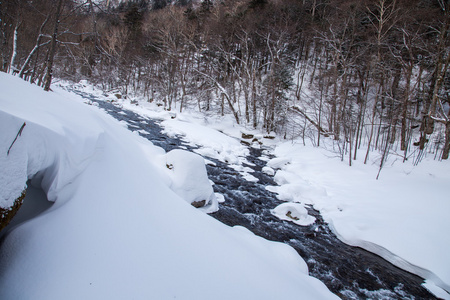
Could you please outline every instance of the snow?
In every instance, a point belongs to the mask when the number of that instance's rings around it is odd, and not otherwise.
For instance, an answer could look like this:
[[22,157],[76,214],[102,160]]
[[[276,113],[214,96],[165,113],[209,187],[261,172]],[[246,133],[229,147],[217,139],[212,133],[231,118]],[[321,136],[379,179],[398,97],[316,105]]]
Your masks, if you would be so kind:
[[273,170],[271,167],[265,166],[262,168],[262,172],[267,175],[272,176],[276,175],[275,174],[274,168]]
[[166,162],[162,169],[171,180],[169,187],[179,196],[190,204],[204,202],[203,206],[208,205],[214,208],[213,210],[207,212],[217,211],[218,205],[214,191],[208,178],[204,159],[199,155],[189,152],[175,149],[164,155],[160,160]]
[[[380,156],[371,152],[369,164],[362,164],[364,149],[360,150],[359,159],[352,162],[352,167],[341,161],[333,147],[332,142],[322,138],[321,143],[327,145],[319,148],[308,144],[304,146],[302,140],[264,139],[261,134],[253,130],[236,125],[231,116],[218,117],[190,111],[179,113],[173,118],[173,113],[160,110],[153,104],[141,102],[139,106],[131,105],[126,101],[122,101],[116,105],[135,111],[142,115],[161,120],[166,132],[173,135],[183,135],[186,141],[199,146],[197,153],[231,163],[233,168],[240,171],[246,179],[255,180],[250,171],[243,166],[248,149],[240,143],[241,133],[252,134],[266,147],[276,148],[267,152],[276,156],[273,160],[261,156],[261,160],[267,159],[267,166],[262,170],[267,174],[273,174],[278,185],[266,188],[277,193],[280,200],[287,201],[286,205],[300,205],[311,204],[319,211],[334,232],[342,241],[348,244],[362,247],[383,257],[394,264],[426,279],[424,286],[442,299],[450,299],[450,261],[447,253],[450,246],[450,237],[447,233],[450,228],[450,219],[448,215],[450,203],[447,199],[450,191],[449,180],[449,161],[441,162],[433,160],[434,155],[428,155],[419,165],[414,166],[411,161],[402,162],[393,155],[383,168],[379,180],[375,179],[378,172]],[[80,88],[101,96],[101,91],[86,86]],[[288,216],[279,213],[279,218]]]
[[[250,181],[258,181],[255,177],[250,174],[252,170],[242,166],[243,163],[250,164],[245,158],[249,153],[249,149],[240,142],[241,128],[235,124],[234,120],[228,116],[221,117],[213,116],[206,117],[201,113],[190,111],[186,113],[177,113],[166,111],[161,111],[159,107],[143,102],[141,106],[130,105],[129,102],[122,102],[121,106],[143,116],[162,121],[161,125],[164,129],[164,133],[170,136],[181,136],[187,142],[198,147],[195,152],[205,157],[213,158],[226,163]],[[96,92],[94,90],[89,92]],[[246,132],[253,132],[248,130]]]
[[425,280],[425,282],[421,285],[423,286],[437,297],[440,299],[448,299],[450,298],[448,293],[439,287],[433,282],[429,280]]
[[[195,199],[214,199],[209,181],[205,180],[200,158],[176,150],[168,153],[135,134],[131,133],[97,107],[85,105],[82,99],[56,88],[54,93],[48,93],[15,77],[0,73],[0,122],[1,204],[7,206],[24,187],[28,178],[33,186],[42,188],[53,205],[41,214],[17,226],[3,238],[0,249],[0,299],[266,299],[280,299],[294,296],[306,299],[337,299],[320,281],[307,275],[306,264],[291,247],[284,244],[267,241],[240,227],[228,227],[188,204]],[[23,122],[27,124],[8,157],[6,151]],[[188,174],[194,174],[203,178],[194,184]],[[240,160],[239,153],[228,153]],[[230,150],[213,148],[219,153]],[[239,150],[235,142],[230,147]]]
[[[0,208],[6,209],[12,206],[14,202],[21,194],[26,187],[25,180],[26,182],[27,175],[25,171],[27,163],[25,156],[24,150],[18,151],[12,150],[8,156],[7,152],[10,146],[21,126],[20,122],[15,122],[14,118],[7,115],[0,111],[0,124],[1,128],[6,128],[10,123],[9,127],[13,130],[0,135],[0,153],[5,154],[0,156],[0,164],[2,171],[0,174],[0,182],[3,186],[7,186],[8,188],[0,189]],[[21,138],[17,143],[17,144],[21,143]]]
[[[383,168],[379,180],[375,180],[378,170],[377,156],[373,158],[371,164],[365,165],[358,160],[353,162],[353,166],[349,167],[346,162],[342,162],[329,151],[309,145],[293,142],[280,143],[273,153],[278,157],[267,164],[274,168],[280,168],[275,175],[275,181],[280,185],[267,188],[278,193],[281,200],[298,203],[313,204],[340,239],[350,245],[362,247],[383,257],[401,268],[421,276],[441,288],[450,291],[450,263],[448,252],[450,245],[450,237],[447,233],[450,229],[450,219],[448,215],[450,204],[448,200],[450,175],[448,171],[450,166],[448,161],[438,162],[429,157],[415,167],[408,161],[403,163],[392,160]],[[450,298],[448,293],[442,291],[446,298]]]
[[202,124],[195,123],[195,118],[189,117],[179,116],[178,118],[165,120],[162,124],[165,128],[165,132],[170,135],[184,135],[189,142],[198,145],[202,145],[202,149],[198,150],[198,153],[229,163],[233,165],[237,165],[241,163],[249,153],[247,148],[241,145],[238,140],[222,133],[211,127],[207,127]]
[[291,221],[298,225],[305,226],[311,225],[316,221],[315,217],[309,215],[306,208],[302,204],[298,203],[282,203],[273,209],[272,213],[279,218],[283,220]]

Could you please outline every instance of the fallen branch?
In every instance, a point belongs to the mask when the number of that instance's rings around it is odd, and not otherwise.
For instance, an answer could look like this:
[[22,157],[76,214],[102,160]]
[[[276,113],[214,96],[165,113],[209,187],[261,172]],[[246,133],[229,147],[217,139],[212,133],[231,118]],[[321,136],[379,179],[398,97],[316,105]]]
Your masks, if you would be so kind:
[[224,95],[234,116],[237,123],[238,124],[240,124],[239,120],[239,116],[233,105],[230,95],[229,95],[224,87],[215,79],[209,75],[202,72],[198,70],[195,70],[196,72],[212,81],[220,91],[222,95]]
[[23,130],[26,125],[25,121],[19,130],[15,138],[9,148],[7,152],[7,155],[9,155],[11,149],[14,144],[19,136],[20,136]]
[[313,125],[316,127],[320,134],[322,134],[325,136],[333,135],[333,133],[331,133],[325,130],[318,124],[313,120],[306,115],[306,113],[305,113],[297,107],[295,106],[294,106],[289,109],[292,111],[294,111],[300,114],[301,115]]

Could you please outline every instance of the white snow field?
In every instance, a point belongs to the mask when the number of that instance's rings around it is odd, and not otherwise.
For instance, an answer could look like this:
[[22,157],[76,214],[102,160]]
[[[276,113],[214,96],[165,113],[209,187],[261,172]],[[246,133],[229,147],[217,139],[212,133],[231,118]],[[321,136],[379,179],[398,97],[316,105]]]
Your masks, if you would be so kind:
[[[275,174],[275,180],[279,185],[266,188],[277,193],[279,198],[287,202],[272,211],[278,217],[301,225],[309,223],[302,206],[310,204],[320,211],[325,220],[337,236],[345,243],[363,248],[381,256],[397,266],[425,278],[424,286],[440,298],[450,299],[450,216],[450,161],[434,161],[434,154],[429,152],[417,166],[413,166],[414,156],[403,164],[401,155],[391,154],[379,177],[376,181],[381,155],[371,151],[369,163],[362,164],[366,149],[359,149],[359,158],[349,166],[347,161],[341,161],[329,141],[322,139],[322,143],[327,146],[315,147],[308,143],[305,147],[301,139],[288,141],[279,139],[273,140],[263,139],[260,133],[259,139],[267,146],[273,147],[276,158],[269,160],[263,171],[268,174]],[[190,111],[176,114],[163,111],[155,105],[141,101],[139,106],[132,105],[127,101],[119,101],[124,107],[143,115],[164,120],[162,124],[169,134],[181,134],[184,138],[200,147],[199,153],[232,163],[246,177],[254,177],[241,165],[245,160],[247,148],[239,143],[240,134],[250,130],[235,124],[230,116],[221,117],[204,115]],[[102,97],[102,91],[97,90],[91,86],[80,84],[77,88]],[[290,211],[291,218],[285,214]]]
[[[274,141],[258,137],[266,146],[275,147],[272,153],[277,157],[269,160],[263,171],[269,174],[275,173],[275,180],[279,186],[269,186],[268,190],[278,193],[279,199],[288,202],[273,209],[273,213],[281,219],[293,222],[299,225],[307,225],[313,221],[311,216],[305,214],[303,205],[311,203],[321,214],[339,239],[348,244],[361,247],[379,255],[399,267],[427,279],[424,286],[440,298],[450,299],[450,233],[450,161],[437,161],[431,152],[417,166],[413,165],[414,157],[402,164],[402,156],[391,155],[382,170],[379,179],[376,181],[381,155],[372,151],[368,164],[363,164],[365,149],[360,149],[359,158],[349,166],[347,161],[341,161],[329,141],[322,140],[322,143],[328,143],[327,147],[315,147],[310,144],[304,146],[302,140],[289,141],[278,139]],[[201,147],[201,153],[225,161],[231,161],[246,178],[253,180],[251,173],[238,165],[245,161],[245,147],[239,143],[240,133],[248,130],[230,122],[229,117],[221,118],[199,116],[195,113],[190,112],[178,115],[175,119],[163,117],[166,130],[171,133],[184,135],[186,139]],[[148,110],[124,104],[126,108],[144,114]],[[235,154],[236,160],[229,159],[228,153]],[[151,112],[163,116],[163,112]]]
[[[183,190],[183,175],[170,174],[171,169],[184,168],[184,175],[204,161],[184,153],[165,154],[163,150],[128,130],[96,107],[83,104],[79,98],[57,89],[49,93],[18,78],[0,72],[0,184],[1,194],[0,205],[5,208],[24,188],[27,178],[32,180],[33,185],[41,186],[54,205],[42,214],[14,228],[3,238],[0,249],[0,299],[248,299],[286,299],[294,296],[300,299],[338,299],[320,281],[307,275],[307,266],[292,248],[284,244],[271,242],[255,236],[244,228],[226,226],[189,204],[194,199],[208,197],[212,199],[210,183],[203,180],[195,184],[188,180]],[[7,151],[23,122],[27,124],[7,155]],[[186,157],[194,162],[181,163]]]
[[378,254],[399,267],[421,276],[427,280],[425,286],[440,297],[450,299],[450,295],[435,286],[450,291],[450,258],[449,254],[450,244],[450,214],[450,162],[437,162],[431,157],[427,158],[417,166],[413,166],[411,162],[391,161],[384,167],[378,180],[376,180],[378,169],[377,155],[369,166],[355,160],[351,168],[331,152],[323,149],[305,146],[299,143],[287,142],[278,145],[273,153],[280,157],[284,158],[285,164],[278,164],[279,160],[269,161],[267,165],[277,165],[278,169],[274,178],[280,186],[268,187],[279,194],[279,198],[287,201],[314,205],[341,240],[348,244],[361,247]]

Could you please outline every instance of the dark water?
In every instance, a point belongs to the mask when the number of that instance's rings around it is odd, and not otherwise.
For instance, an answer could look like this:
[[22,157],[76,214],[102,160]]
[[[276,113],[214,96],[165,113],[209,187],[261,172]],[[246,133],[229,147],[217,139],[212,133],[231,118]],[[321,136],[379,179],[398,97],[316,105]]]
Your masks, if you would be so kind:
[[[225,199],[224,203],[219,204],[219,211],[209,215],[230,226],[239,225],[246,227],[254,233],[269,240],[283,242],[293,247],[308,264],[310,275],[315,277],[324,282],[331,291],[344,299],[437,299],[421,286],[423,279],[398,268],[376,255],[357,247],[351,247],[341,242],[331,231],[318,212],[312,208],[308,209],[309,214],[316,217],[316,222],[309,226],[299,226],[291,222],[283,221],[272,215],[270,211],[282,202],[277,199],[275,194],[265,190],[266,185],[276,185],[272,177],[264,174],[261,170],[265,163],[261,158],[262,149],[249,148],[250,154],[246,159],[252,164],[247,166],[255,170],[251,174],[260,180],[256,183],[247,181],[236,171],[232,169],[224,163],[210,158],[206,158],[214,162],[215,166],[207,165],[208,177],[215,183],[214,190],[224,195]],[[190,150],[195,148],[184,143],[180,137],[169,137],[163,134],[158,122],[138,115],[107,102],[101,101],[93,96],[79,91],[72,91],[96,103],[115,118],[127,122],[131,131],[139,130],[139,134],[168,151],[180,148]]]

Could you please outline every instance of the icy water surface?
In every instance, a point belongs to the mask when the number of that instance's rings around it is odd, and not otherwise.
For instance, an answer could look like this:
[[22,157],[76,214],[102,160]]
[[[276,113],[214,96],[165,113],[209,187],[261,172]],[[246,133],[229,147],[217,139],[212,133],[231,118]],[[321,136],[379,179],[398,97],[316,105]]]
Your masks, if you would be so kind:
[[[283,221],[272,215],[270,211],[282,202],[277,199],[275,194],[264,189],[268,185],[276,185],[272,177],[265,174],[260,170],[266,163],[260,159],[263,150],[249,148],[251,154],[246,158],[252,164],[247,166],[255,170],[251,174],[260,180],[256,183],[245,180],[239,173],[222,162],[209,158],[215,165],[207,165],[208,177],[215,183],[214,190],[224,195],[226,201],[219,205],[219,211],[209,215],[230,226],[239,225],[247,228],[256,234],[269,240],[283,242],[293,247],[308,264],[310,274],[325,283],[331,291],[344,299],[437,299],[421,286],[423,279],[394,266],[380,257],[360,248],[348,246],[340,241],[331,231],[318,212],[311,208],[308,213],[316,218],[316,222],[309,226],[299,226],[291,222]],[[98,99],[91,95],[78,91],[74,91],[85,98],[94,101],[116,119],[127,122],[130,131],[138,131],[140,135],[150,140],[154,144],[163,148],[167,151],[178,148],[191,150],[195,148],[183,142],[181,137],[168,137],[162,133],[162,129],[157,122]]]

